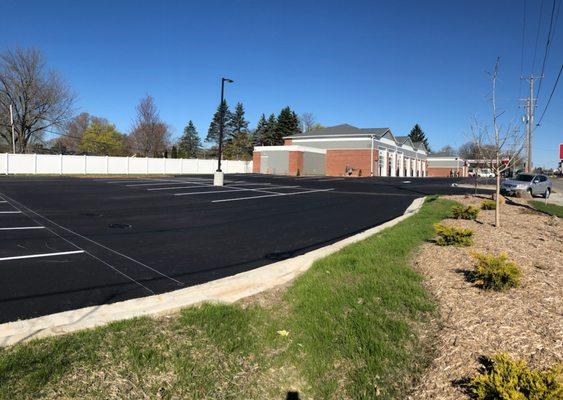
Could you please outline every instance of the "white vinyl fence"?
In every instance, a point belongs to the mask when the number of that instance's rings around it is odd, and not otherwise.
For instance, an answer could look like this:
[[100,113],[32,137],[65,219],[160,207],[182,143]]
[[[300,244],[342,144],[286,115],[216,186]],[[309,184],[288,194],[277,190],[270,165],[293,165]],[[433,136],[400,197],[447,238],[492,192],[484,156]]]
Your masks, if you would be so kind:
[[[16,154],[2,153],[0,157],[0,174],[124,174],[212,174],[217,168],[217,160],[207,159],[177,159],[155,158],[120,157],[73,155]],[[223,160],[221,169],[226,173],[252,173],[252,161],[241,161]]]

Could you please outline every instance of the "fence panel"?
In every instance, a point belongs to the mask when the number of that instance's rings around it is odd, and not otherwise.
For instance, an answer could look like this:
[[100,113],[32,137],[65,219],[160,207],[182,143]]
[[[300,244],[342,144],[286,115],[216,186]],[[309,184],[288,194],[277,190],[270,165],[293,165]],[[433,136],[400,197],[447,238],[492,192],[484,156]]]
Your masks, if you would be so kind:
[[[175,159],[153,158],[121,157],[90,156],[78,155],[14,154],[3,153],[0,156],[0,174],[128,174],[212,174],[216,169],[218,161],[207,159]],[[252,171],[252,162],[230,160],[226,160],[221,163],[224,173],[244,173]]]

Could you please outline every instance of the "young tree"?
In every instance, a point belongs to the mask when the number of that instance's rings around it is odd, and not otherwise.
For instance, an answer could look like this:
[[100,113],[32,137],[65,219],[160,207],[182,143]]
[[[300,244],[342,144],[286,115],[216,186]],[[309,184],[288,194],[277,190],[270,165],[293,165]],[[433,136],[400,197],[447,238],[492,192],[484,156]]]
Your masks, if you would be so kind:
[[190,120],[187,125],[184,129],[183,134],[178,143],[179,155],[183,158],[196,158],[200,150],[201,146],[201,141],[198,134],[196,128],[191,120]]
[[78,150],[85,153],[99,155],[119,156],[124,154],[123,135],[117,131],[114,125],[109,123],[107,120],[99,118],[95,118],[84,132]]
[[424,132],[419,125],[420,124],[415,124],[415,126],[413,127],[408,135],[412,142],[423,142],[427,149],[430,149],[428,142],[428,140]]
[[505,126],[500,125],[499,118],[504,112],[497,112],[496,99],[496,83],[500,61],[500,58],[497,58],[491,77],[492,89],[491,99],[492,119],[492,124],[491,129],[475,120],[471,127],[472,137],[474,145],[478,152],[479,158],[494,172],[496,179],[495,202],[496,200],[495,219],[495,226],[499,228],[501,224],[500,217],[501,212],[500,193],[500,184],[501,174],[506,170],[510,168],[519,160],[524,144],[523,136],[517,125],[509,123]]
[[219,142],[219,136],[221,115],[223,115],[223,140],[230,137],[231,131],[231,120],[232,116],[227,103],[225,99],[218,107],[214,115],[209,127],[207,135],[205,141],[210,143],[214,146],[218,146]]
[[152,96],[148,95],[141,99],[139,105],[136,107],[137,113],[130,135],[130,139],[135,150],[145,156],[155,156],[163,154],[169,144],[171,134],[168,125],[161,121],[156,105]]
[[13,50],[8,50],[0,54],[0,138],[12,148],[12,134],[9,107],[13,107],[14,134],[16,145],[16,152],[22,153],[27,151],[29,146],[42,140],[43,134],[48,130],[55,130],[62,129],[72,113],[74,97],[65,82],[54,72],[47,69],[43,55],[35,49],[27,49],[17,48]]
[[256,146],[260,146],[264,145],[264,138],[265,132],[267,128],[268,122],[264,114],[262,114],[258,122],[253,134],[253,144]]

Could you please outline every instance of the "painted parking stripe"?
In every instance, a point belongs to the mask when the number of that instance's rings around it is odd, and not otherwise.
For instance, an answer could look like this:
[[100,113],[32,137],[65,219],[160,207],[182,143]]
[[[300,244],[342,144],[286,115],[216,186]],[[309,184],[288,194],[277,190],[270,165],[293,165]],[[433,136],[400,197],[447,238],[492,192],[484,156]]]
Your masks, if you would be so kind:
[[266,186],[268,187],[248,188],[243,188],[233,187],[226,190],[214,190],[198,192],[193,192],[177,193],[173,194],[176,196],[197,195],[201,194],[218,193],[238,192],[241,191],[252,191],[268,193],[277,194],[277,193],[270,191],[285,188],[296,188],[300,186]]
[[260,187],[260,188],[253,189],[247,188],[235,188],[224,190],[212,190],[196,192],[194,192],[174,193],[175,196],[200,195],[198,194],[222,193],[236,192],[243,191],[250,191],[262,189],[272,189],[269,187],[264,188]]
[[346,179],[344,178],[328,178],[326,179],[320,179],[317,181],[321,182],[338,181]]
[[171,185],[176,185],[195,184],[202,185],[206,184],[201,182],[181,181],[171,181],[164,183],[165,182],[160,182],[156,183],[154,182],[148,183],[132,184],[128,184],[124,186],[131,187],[154,186]]
[[152,188],[145,189],[148,191],[153,191],[172,190],[178,190],[183,189],[198,188],[211,187],[214,185],[204,185],[200,184],[197,186],[178,186],[168,187]]
[[21,213],[21,211],[0,211],[0,214],[17,214]]
[[257,185],[255,186],[264,185],[273,185],[272,183],[262,182],[247,182],[243,183],[238,183],[237,186],[242,186]]
[[333,188],[329,189],[311,190],[308,191],[288,193],[268,194],[267,195],[253,196],[227,199],[213,200],[212,203],[227,202],[245,200],[272,197],[287,196],[291,196],[311,193],[322,192],[326,192],[334,190]]
[[73,251],[61,252],[51,253],[35,254],[22,256],[6,257],[0,258],[0,261],[5,261],[21,259],[37,258],[44,257],[48,257],[64,255],[68,255],[75,254],[84,253],[84,250],[75,250],[77,251]]
[[0,228],[0,231],[15,230],[26,230],[41,229],[45,229],[45,227],[43,226],[26,226],[28,227],[22,226],[24,227],[8,227]]
[[5,200],[0,200],[0,203],[7,203],[7,201]]

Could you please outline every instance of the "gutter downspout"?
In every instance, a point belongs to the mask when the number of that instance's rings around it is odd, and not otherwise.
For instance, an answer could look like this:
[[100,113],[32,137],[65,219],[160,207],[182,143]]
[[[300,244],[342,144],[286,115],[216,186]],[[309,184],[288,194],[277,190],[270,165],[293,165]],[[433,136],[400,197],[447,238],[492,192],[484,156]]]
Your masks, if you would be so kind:
[[370,136],[371,140],[371,154],[370,171],[370,176],[374,177],[374,135],[372,135]]

